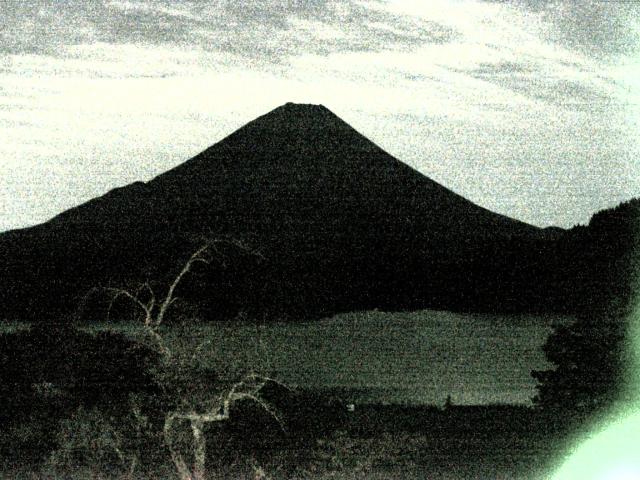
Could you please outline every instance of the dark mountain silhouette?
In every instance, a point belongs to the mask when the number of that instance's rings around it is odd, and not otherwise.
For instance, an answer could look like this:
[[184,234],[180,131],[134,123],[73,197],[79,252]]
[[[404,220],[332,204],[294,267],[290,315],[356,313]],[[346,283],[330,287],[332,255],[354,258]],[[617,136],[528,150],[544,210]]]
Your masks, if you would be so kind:
[[165,283],[204,238],[234,238],[261,252],[263,260],[230,248],[220,254],[227,261],[200,273],[180,295],[196,303],[212,319],[235,314],[239,310],[304,317],[365,308],[404,309],[427,307],[483,311],[534,311],[562,308],[557,293],[551,292],[564,280],[558,276],[558,241],[567,233],[560,229],[542,229],[493,213],[450,191],[387,154],[323,106],[286,104],[251,122],[188,161],[146,183],[137,182],[67,211],[39,226],[0,235],[0,298],[9,318],[56,319],[72,311],[87,290],[98,285],[133,285],[148,279]]

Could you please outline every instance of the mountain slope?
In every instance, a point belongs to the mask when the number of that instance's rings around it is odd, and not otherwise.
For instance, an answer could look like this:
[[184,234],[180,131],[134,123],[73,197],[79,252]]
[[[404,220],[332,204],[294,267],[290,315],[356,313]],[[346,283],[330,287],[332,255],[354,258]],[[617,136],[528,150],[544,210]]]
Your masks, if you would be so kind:
[[336,311],[378,307],[403,309],[430,306],[454,309],[497,310],[526,310],[539,292],[513,299],[524,280],[493,268],[495,254],[517,242],[518,250],[551,242],[548,232],[481,208],[408,167],[379,148],[323,106],[286,104],[251,122],[192,159],[146,183],[135,183],[65,212],[43,225],[0,235],[1,300],[13,299],[9,317],[57,317],[69,312],[91,286],[134,284],[148,278],[159,281],[168,278],[203,238],[237,238],[262,253],[264,260],[258,263],[229,251],[226,266],[208,272],[182,296],[201,296],[211,317],[232,314],[240,308],[271,312],[275,315],[314,315]]

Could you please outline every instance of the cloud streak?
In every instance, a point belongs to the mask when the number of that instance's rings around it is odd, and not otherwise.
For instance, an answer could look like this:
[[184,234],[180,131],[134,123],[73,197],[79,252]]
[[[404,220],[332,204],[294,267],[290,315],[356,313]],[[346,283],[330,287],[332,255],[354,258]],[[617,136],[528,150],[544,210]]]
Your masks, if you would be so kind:
[[324,53],[339,51],[362,51],[405,48],[428,42],[443,42],[455,35],[454,31],[432,22],[370,8],[361,2],[350,0],[345,1],[315,0],[284,2],[269,1],[244,3],[227,1],[207,2],[186,1],[174,2],[155,0],[121,0],[88,2],[73,0],[64,2],[45,0],[27,2],[8,0],[5,13],[7,19],[2,34],[2,50],[6,53],[22,54],[31,53],[64,56],[64,48],[73,45],[100,43],[195,47],[208,51],[231,53],[243,58],[264,60],[277,63],[301,52]]

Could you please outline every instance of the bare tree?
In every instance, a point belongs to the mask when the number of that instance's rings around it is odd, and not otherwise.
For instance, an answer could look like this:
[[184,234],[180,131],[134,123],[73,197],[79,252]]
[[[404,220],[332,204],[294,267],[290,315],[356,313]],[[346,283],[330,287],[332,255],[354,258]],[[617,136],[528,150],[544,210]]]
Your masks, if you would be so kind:
[[[181,480],[204,480],[206,476],[206,442],[203,431],[205,423],[226,421],[230,419],[231,409],[236,402],[248,400],[254,402],[268,413],[284,431],[284,423],[280,415],[272,405],[260,397],[260,392],[265,385],[276,380],[255,374],[250,374],[235,384],[225,393],[219,396],[215,403],[215,407],[205,412],[187,411],[183,410],[171,412],[166,417],[164,427],[164,437],[171,454],[172,459]],[[193,468],[189,467],[181,454],[174,444],[173,437],[173,429],[175,421],[189,421],[193,436]]]
[[[159,332],[159,327],[164,323],[168,309],[176,302],[175,290],[184,278],[197,263],[209,264],[211,260],[206,255],[215,245],[215,241],[201,247],[192,254],[170,285],[164,299],[159,304],[153,289],[148,281],[143,284],[133,293],[125,289],[108,287],[104,289],[112,295],[107,315],[110,316],[111,310],[116,300],[123,297],[129,300],[143,312],[142,320],[145,333],[149,334],[156,342],[160,353],[169,360],[172,354],[165,344],[163,339]],[[146,291],[148,298],[144,301],[142,295]]]
[[[275,383],[287,389],[287,387],[273,379],[251,372],[222,392],[211,396],[203,403],[208,407],[200,410],[193,399],[182,398],[175,409],[167,413],[164,420],[163,437],[180,480],[203,480],[207,477],[206,468],[207,447],[203,429],[206,423],[228,421],[234,404],[243,401],[249,401],[254,403],[265,411],[284,431],[284,422],[276,408],[259,396],[266,384]],[[215,240],[204,244],[193,253],[170,284],[164,297],[159,301],[150,282],[145,282],[135,291],[109,287],[105,289],[110,295],[109,314],[116,300],[120,298],[126,298],[142,312],[142,323],[144,332],[152,338],[162,358],[163,368],[168,369],[175,367],[177,360],[161,334],[160,328],[166,320],[169,309],[177,300],[175,293],[177,288],[197,263],[209,265],[212,261],[212,253],[222,256],[216,246],[222,243],[229,243],[242,250],[257,255],[240,242],[228,240]],[[176,444],[175,434],[177,422],[189,422],[192,435],[192,450],[193,460],[190,466]],[[195,347],[194,356],[198,354],[199,347]]]

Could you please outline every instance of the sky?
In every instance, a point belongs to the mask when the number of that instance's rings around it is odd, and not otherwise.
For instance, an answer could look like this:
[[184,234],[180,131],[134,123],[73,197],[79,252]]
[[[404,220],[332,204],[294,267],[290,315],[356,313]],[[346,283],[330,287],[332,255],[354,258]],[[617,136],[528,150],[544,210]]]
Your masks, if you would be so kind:
[[38,224],[73,206],[137,180],[147,180],[183,162],[251,120],[288,101],[323,104],[391,154],[431,178],[484,207],[539,226],[584,224],[599,210],[640,195],[640,1],[510,0],[497,1],[457,0],[340,1],[320,0],[241,2],[229,0],[1,0],[0,5],[0,231]]

